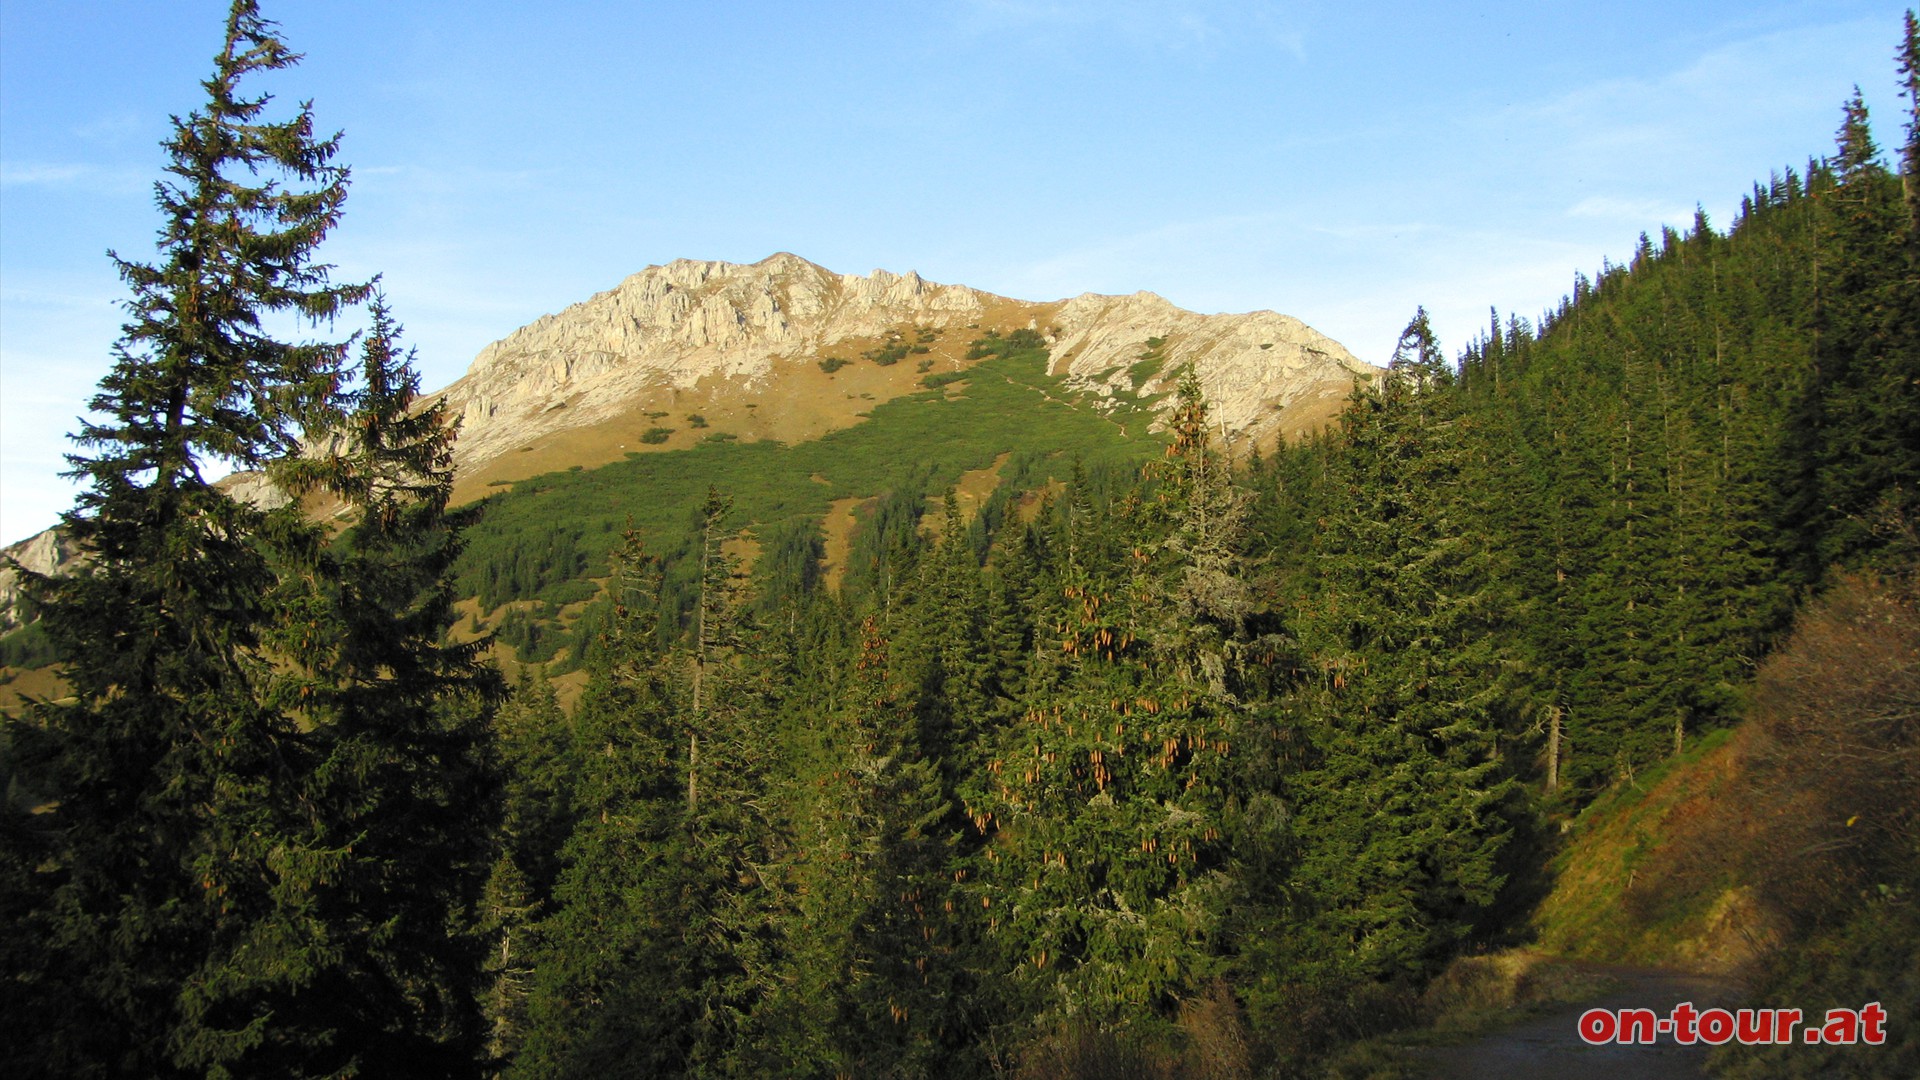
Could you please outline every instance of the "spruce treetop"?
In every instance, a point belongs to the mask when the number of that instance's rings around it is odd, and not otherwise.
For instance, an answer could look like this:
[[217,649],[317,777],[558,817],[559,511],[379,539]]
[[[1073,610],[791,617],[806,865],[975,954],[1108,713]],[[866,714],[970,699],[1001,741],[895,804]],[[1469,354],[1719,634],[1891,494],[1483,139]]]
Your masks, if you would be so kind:
[[[1843,106],[1843,120],[1835,136],[1836,150],[1826,162],[1834,177],[1835,184],[1830,197],[1852,209],[1841,212],[1858,217],[1872,214],[1869,205],[1877,201],[1876,187],[1887,174],[1880,157],[1881,151],[1872,134],[1869,111],[1858,85]],[[1878,230],[1878,223],[1866,227]]]
[[94,493],[81,499],[81,510],[95,509],[124,483],[164,490],[201,483],[200,467],[209,457],[252,468],[296,450],[303,432],[333,426],[345,344],[279,341],[262,326],[267,315],[288,313],[316,326],[367,296],[368,285],[332,283],[330,266],[314,261],[318,246],[339,221],[347,191],[348,169],[335,163],[341,135],[317,139],[309,102],[281,122],[263,119],[272,96],[247,94],[242,88],[252,75],[290,67],[298,62],[253,0],[235,0],[202,108],[172,122],[173,134],[165,143],[168,177],[155,184],[155,201],[163,216],[157,262],[138,262],[108,253],[133,293],[112,369],[91,404],[105,419],[84,424],[75,441],[92,453],[71,455],[75,475],[93,481]]
[[1908,225],[1910,233],[1920,244],[1920,23],[1912,9],[1904,13],[1904,32],[1898,59],[1898,71],[1901,77],[1903,96],[1907,97],[1908,113],[1906,120],[1907,138],[1903,148],[1900,171],[1904,197],[1908,211]]
[[1393,356],[1389,363],[1389,370],[1409,382],[1416,392],[1448,385],[1452,382],[1453,373],[1431,327],[1428,312],[1421,306],[1398,339]]

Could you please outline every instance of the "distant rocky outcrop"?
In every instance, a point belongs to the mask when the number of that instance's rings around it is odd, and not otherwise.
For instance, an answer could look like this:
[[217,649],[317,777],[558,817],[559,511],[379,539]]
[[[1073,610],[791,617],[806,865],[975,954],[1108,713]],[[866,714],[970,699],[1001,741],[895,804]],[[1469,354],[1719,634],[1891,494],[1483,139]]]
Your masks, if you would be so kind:
[[0,549],[0,634],[20,626],[23,614],[19,609],[22,592],[21,576],[14,568],[15,563],[26,570],[41,575],[57,575],[77,557],[74,547],[57,529],[49,529],[27,539]]
[[[57,526],[0,549],[0,635],[9,632],[23,623],[21,574],[13,568],[15,563],[29,572],[50,576],[66,574],[85,562],[86,556],[61,528]],[[240,472],[217,481],[215,486],[237,500],[266,509],[284,505],[291,500],[261,472]]]
[[[1140,292],[1125,297],[1085,293],[1061,305],[1052,322],[1057,329],[1050,339],[1055,374],[1065,371],[1072,381],[1106,394],[1133,388],[1136,368],[1144,355],[1164,357],[1140,389],[1167,389],[1180,369],[1191,363],[1208,401],[1210,416],[1235,436],[1263,441],[1282,428],[1302,429],[1300,406],[1345,398],[1356,378],[1374,371],[1340,344],[1295,318],[1271,311],[1202,315],[1178,307],[1154,293]],[[1314,410],[1314,420],[1325,420],[1326,410]]]

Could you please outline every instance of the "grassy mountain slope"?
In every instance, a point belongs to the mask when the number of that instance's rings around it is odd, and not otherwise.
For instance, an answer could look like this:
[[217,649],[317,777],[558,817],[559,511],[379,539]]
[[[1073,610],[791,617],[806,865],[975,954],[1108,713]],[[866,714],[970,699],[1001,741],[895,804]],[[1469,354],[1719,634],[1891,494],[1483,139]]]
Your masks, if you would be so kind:
[[[1047,369],[1045,348],[1031,343],[1024,347],[1004,347],[951,381],[931,375],[934,386],[875,405],[867,421],[806,442],[742,441],[718,435],[685,450],[639,454],[597,469],[544,474],[490,497],[459,568],[459,591],[479,598],[482,610],[533,600],[536,619],[593,597],[609,551],[631,526],[650,550],[666,558],[669,581],[686,577],[683,561],[699,502],[712,486],[735,500],[731,522],[745,529],[760,552],[783,542],[800,544],[811,560],[825,554],[820,535],[830,514],[843,520],[851,514],[854,533],[882,526],[883,498],[893,495],[915,521],[926,502],[969,477],[998,481],[980,502],[983,515],[1004,514],[1012,497],[1066,478],[1074,467],[1128,466],[1160,455],[1165,440],[1151,431],[1151,401],[1134,397],[1098,410]],[[834,568],[862,581],[884,552],[841,540],[851,564]]]

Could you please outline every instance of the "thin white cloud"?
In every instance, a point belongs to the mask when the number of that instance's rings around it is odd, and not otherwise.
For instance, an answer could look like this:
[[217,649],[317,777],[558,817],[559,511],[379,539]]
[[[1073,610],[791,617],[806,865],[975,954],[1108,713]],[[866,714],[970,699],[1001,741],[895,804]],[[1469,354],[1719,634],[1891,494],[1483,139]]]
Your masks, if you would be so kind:
[[1860,43],[1881,28],[1877,21],[1863,20],[1766,34],[1713,49],[1682,68],[1656,76],[1605,80],[1464,121],[1466,127],[1529,133],[1545,145],[1590,162],[1655,171],[1677,148],[1711,146],[1738,153],[1742,136],[1825,110],[1838,121],[1840,103],[1848,88],[1830,73],[1863,70],[1857,59],[1891,68],[1881,57],[1858,57]]
[[1142,285],[1127,286],[1128,282],[1149,281],[1164,275],[1168,268],[1216,261],[1207,259],[1206,252],[1220,253],[1244,245],[1247,237],[1277,234],[1284,229],[1283,218],[1273,212],[1170,222],[1148,229],[1100,238],[1015,270],[1010,276],[1032,299],[1048,299],[1089,290],[1133,291]]
[[121,112],[99,118],[72,128],[71,133],[75,138],[88,142],[115,145],[142,136],[148,126],[138,117],[130,112]]
[[1597,268],[1603,247],[1538,231],[1521,222],[1509,228],[1411,220],[1371,221],[1324,206],[1190,220],[1098,239],[1060,255],[1031,262],[1011,276],[1014,294],[1046,300],[1086,290],[1123,293],[1146,287],[1187,308],[1203,311],[1277,310],[1299,318],[1346,345],[1363,359],[1384,363],[1396,335],[1417,306],[1426,306],[1443,341],[1455,350],[1487,328],[1489,303],[1532,320],[1570,289],[1575,270]]
[[125,168],[110,168],[83,163],[0,162],[0,188],[34,188],[118,194],[140,191],[149,185],[151,179],[136,170]]
[[352,165],[352,175],[367,190],[374,189],[418,195],[471,197],[484,194],[521,193],[538,189],[560,175],[556,169],[447,168],[408,164],[398,165],[363,165]]
[[0,533],[0,544],[19,541],[53,524],[60,513],[71,505],[78,485],[58,475],[67,467],[62,454],[73,448],[66,435],[76,428],[92,391],[95,374],[68,355],[18,352],[9,348],[0,359],[6,391],[0,402]]
[[90,175],[92,171],[90,167],[78,165],[49,165],[43,164],[23,165],[11,163],[0,163],[0,186],[57,186],[66,185]]
[[1679,225],[1690,221],[1696,207],[1652,199],[1611,196],[1592,196],[1581,200],[1566,210],[1567,217],[1591,219],[1628,224],[1640,228],[1650,228],[1652,223]]
[[965,0],[966,21],[976,30],[1033,29],[1051,27],[1083,31],[1098,28],[1118,35],[1134,46],[1175,51],[1211,49],[1251,33],[1299,59],[1305,56],[1304,37],[1273,3],[1224,0]]

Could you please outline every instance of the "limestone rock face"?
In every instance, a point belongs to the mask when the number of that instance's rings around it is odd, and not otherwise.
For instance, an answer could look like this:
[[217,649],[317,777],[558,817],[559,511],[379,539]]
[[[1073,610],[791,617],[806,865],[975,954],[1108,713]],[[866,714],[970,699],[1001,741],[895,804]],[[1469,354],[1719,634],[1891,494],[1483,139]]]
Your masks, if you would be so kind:
[[287,504],[293,500],[270,480],[264,472],[254,471],[245,471],[232,474],[216,482],[216,486],[234,500],[261,510],[270,510]]
[[[85,562],[88,556],[57,526],[0,550],[0,633],[9,632],[23,622],[18,610],[22,592],[18,574],[13,567],[15,562],[30,572],[50,576],[66,575]],[[215,482],[215,487],[234,499],[262,509],[270,509],[290,503],[290,497],[273,484],[262,471],[247,471],[232,474]]]
[[[1199,315],[1147,292],[1123,297],[1088,294],[1062,302],[1028,302],[878,269],[868,276],[838,274],[783,252],[752,265],[683,259],[635,273],[615,288],[525,326],[481,351],[466,375],[439,393],[462,423],[456,463],[462,473],[550,434],[619,418],[669,390],[728,382],[731,393],[747,399],[779,373],[899,330],[1032,327],[1047,336],[1055,370],[1095,393],[1168,390],[1180,365],[1193,363],[1218,420],[1236,437],[1264,439],[1290,425],[1298,430],[1309,414],[1321,418],[1370,367],[1295,318],[1266,311],[1237,315]],[[1137,388],[1129,372],[1156,338],[1164,340],[1160,370]]]
[[992,296],[971,289],[929,283],[913,272],[900,277],[882,270],[865,277],[837,274],[785,252],[751,265],[682,259],[636,273],[613,289],[534,322],[482,350],[466,375],[442,392],[463,425],[457,454],[462,467],[481,462],[554,430],[585,425],[616,416],[640,393],[665,386],[690,388],[709,376],[735,380],[746,394],[781,361],[804,362],[848,339],[873,338],[904,325],[944,327],[977,319]]
[[48,529],[28,539],[0,549],[0,633],[14,629],[22,622],[17,608],[21,595],[21,581],[13,566],[15,562],[27,570],[42,575],[62,574],[76,557],[76,550],[57,529]]
[[[1171,389],[1181,368],[1192,365],[1208,402],[1210,418],[1235,437],[1265,440],[1302,406],[1330,396],[1343,399],[1356,378],[1374,371],[1339,344],[1293,317],[1270,311],[1204,315],[1182,309],[1151,292],[1124,296],[1084,294],[1066,302],[1053,318],[1057,331],[1050,341],[1053,372],[1089,389],[1111,395],[1117,389],[1134,389],[1134,376],[1128,369],[1150,354],[1164,359],[1139,388],[1144,393]],[[1164,343],[1150,353],[1145,344],[1156,339]]]

